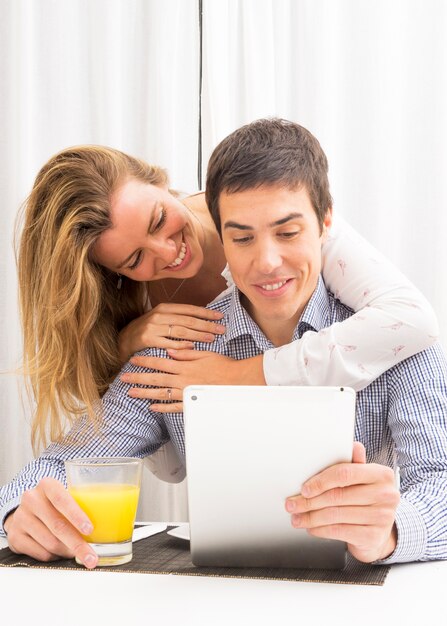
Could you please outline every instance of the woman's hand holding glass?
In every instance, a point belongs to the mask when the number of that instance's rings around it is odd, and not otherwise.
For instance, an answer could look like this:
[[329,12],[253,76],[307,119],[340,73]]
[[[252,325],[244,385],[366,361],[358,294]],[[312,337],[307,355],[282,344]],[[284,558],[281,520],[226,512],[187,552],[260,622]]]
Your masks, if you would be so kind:
[[193,305],[172,303],[162,303],[145,314],[129,323],[120,333],[119,342],[119,351],[121,360],[124,364],[134,353],[147,347],[185,349],[190,349],[194,347],[193,341],[212,342],[216,336],[224,333],[226,328],[217,322],[223,317],[220,312]]

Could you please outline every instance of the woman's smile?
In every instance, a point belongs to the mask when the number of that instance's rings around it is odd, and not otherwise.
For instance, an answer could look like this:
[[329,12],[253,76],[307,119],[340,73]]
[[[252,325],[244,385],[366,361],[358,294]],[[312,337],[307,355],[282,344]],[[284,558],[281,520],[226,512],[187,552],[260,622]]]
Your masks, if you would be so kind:
[[166,269],[172,271],[181,271],[187,266],[191,259],[191,253],[190,248],[184,240],[182,239],[178,255],[174,261],[165,268]]

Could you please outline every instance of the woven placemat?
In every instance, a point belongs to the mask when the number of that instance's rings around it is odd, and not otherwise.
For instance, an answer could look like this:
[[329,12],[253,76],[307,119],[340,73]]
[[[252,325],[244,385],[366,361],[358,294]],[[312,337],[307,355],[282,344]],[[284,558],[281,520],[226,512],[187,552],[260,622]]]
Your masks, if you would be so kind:
[[[291,581],[322,582],[344,584],[383,585],[391,566],[363,564],[348,555],[346,567],[342,570],[299,569],[234,568],[222,567],[197,567],[192,564],[188,542],[169,535],[164,532],[133,543],[133,558],[131,562],[121,566],[97,568],[93,571],[111,571],[158,574],[174,574],[178,575],[260,579]],[[7,547],[0,551],[0,567],[16,567],[20,566],[44,569],[78,569],[86,572],[90,571],[79,565],[73,560],[60,560],[48,563],[43,563],[26,556],[13,554]]]

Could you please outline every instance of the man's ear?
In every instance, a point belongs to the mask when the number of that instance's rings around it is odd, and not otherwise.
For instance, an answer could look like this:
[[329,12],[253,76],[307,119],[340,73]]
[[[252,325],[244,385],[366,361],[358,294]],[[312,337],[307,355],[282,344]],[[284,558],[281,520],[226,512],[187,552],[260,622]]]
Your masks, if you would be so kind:
[[329,207],[327,211],[323,222],[322,229],[321,239],[321,243],[324,243],[327,239],[328,234],[330,229],[332,225],[332,207]]

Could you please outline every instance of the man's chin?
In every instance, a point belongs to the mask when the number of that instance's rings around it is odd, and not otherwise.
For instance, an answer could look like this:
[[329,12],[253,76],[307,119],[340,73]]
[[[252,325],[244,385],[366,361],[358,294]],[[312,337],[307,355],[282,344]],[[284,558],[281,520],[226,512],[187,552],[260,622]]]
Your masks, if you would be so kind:
[[260,326],[264,324],[280,329],[282,326],[286,326],[295,328],[301,315],[302,309],[285,310],[267,311],[264,309],[253,310],[252,317]]

